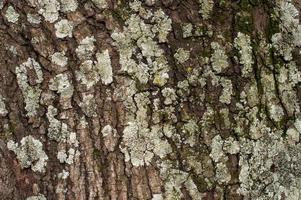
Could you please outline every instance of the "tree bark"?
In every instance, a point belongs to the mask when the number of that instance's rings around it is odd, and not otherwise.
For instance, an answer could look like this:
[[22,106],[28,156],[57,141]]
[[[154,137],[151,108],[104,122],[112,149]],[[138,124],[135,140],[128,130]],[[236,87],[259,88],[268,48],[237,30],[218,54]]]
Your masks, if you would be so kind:
[[301,199],[301,145],[299,139],[301,128],[300,100],[301,96],[301,49],[300,0],[219,0],[131,0],[0,0],[0,153],[0,200],[75,200],[109,199],[130,200],[223,199],[227,200],[252,199]]

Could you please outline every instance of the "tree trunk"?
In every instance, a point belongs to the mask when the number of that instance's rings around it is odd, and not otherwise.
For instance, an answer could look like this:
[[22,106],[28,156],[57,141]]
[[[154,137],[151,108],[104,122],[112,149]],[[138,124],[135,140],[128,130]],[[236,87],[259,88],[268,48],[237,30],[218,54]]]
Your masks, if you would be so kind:
[[279,199],[284,200],[301,199],[301,145],[299,141],[301,130],[300,100],[301,96],[301,49],[300,0],[134,0],[0,0],[0,75],[0,200],[91,200],[95,199],[114,200],[200,200]]

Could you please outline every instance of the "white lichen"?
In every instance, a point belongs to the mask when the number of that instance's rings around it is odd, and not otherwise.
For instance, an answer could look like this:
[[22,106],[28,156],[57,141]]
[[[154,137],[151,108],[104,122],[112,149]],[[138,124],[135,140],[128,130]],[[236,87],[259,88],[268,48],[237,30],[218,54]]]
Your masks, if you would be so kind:
[[56,0],[46,0],[44,1],[31,1],[32,6],[37,7],[38,9],[38,13],[42,15],[45,19],[47,21],[51,23],[55,22],[58,18],[59,17],[60,3]]
[[61,6],[61,11],[64,12],[72,12],[76,10],[78,6],[78,4],[77,0],[60,0]]
[[61,96],[61,98],[68,99],[72,97],[74,91],[74,87],[73,86],[70,82],[69,79],[68,74],[64,73],[56,75],[54,78],[53,78],[50,80],[49,87],[50,90],[57,91]]
[[100,77],[97,67],[98,67],[97,62],[95,65],[92,60],[85,60],[80,66],[80,70],[76,71],[76,78],[81,84],[85,85],[87,89],[90,89],[92,87],[99,81]]
[[231,80],[222,78],[221,77],[220,81],[223,88],[222,93],[223,94],[219,97],[219,101],[222,103],[229,104],[231,103],[231,98],[233,91],[232,83]]
[[165,96],[164,103],[165,105],[169,105],[176,101],[177,96],[176,95],[175,90],[171,88],[165,88],[162,90],[162,94],[164,98]]
[[83,96],[82,102],[79,105],[84,113],[88,116],[90,117],[94,115],[95,113],[96,104],[95,102],[95,98],[93,94],[88,94],[84,93]]
[[76,138],[76,133],[70,131],[68,128],[67,124],[64,123],[55,118],[56,115],[57,117],[57,109],[51,105],[49,105],[47,111],[46,116],[49,122],[49,125],[47,135],[49,138],[58,142],[67,142],[75,147],[79,146],[78,145],[78,142]]
[[301,47],[301,26],[299,23],[299,13],[297,9],[293,4],[294,3],[290,0],[284,0],[280,1],[277,1],[276,4],[274,11],[275,11],[275,16],[280,19],[279,28],[280,28],[280,32],[276,33],[272,36],[272,41],[273,47],[277,50],[276,53],[278,55],[282,55],[286,61],[288,61],[292,60],[292,53],[293,49],[297,46]]
[[281,121],[281,120],[284,116],[284,112],[282,107],[279,105],[272,104],[269,109],[270,115],[273,120],[277,122]]
[[37,194],[39,195],[27,197],[26,200],[47,200],[47,198],[42,194]]
[[240,32],[238,32],[237,36],[234,41],[235,47],[239,50],[240,58],[240,62],[243,66],[242,72],[243,76],[247,76],[249,74],[253,71],[252,65],[254,64],[252,53],[252,49],[250,36]]
[[58,38],[72,37],[73,25],[73,23],[66,19],[63,19],[61,20],[56,23],[55,22],[54,28],[55,26],[56,31],[55,33]]
[[8,149],[14,152],[16,155],[22,168],[27,168],[31,167],[32,170],[36,172],[45,172],[45,168],[47,164],[48,157],[44,151],[43,150],[43,144],[38,140],[31,136],[26,136],[21,139],[21,144],[20,146],[16,143],[14,141],[10,140],[7,144]]
[[151,200],[163,200],[163,198],[162,194],[154,194]]
[[177,49],[176,53],[174,54],[174,58],[176,59],[178,63],[182,64],[186,62],[189,58],[190,56],[190,52],[182,48],[178,48],[180,49]]
[[93,3],[100,9],[104,9],[108,7],[108,5],[107,0],[92,0]]
[[110,125],[107,125],[103,127],[101,131],[102,135],[104,139],[104,143],[107,149],[112,152],[113,151],[114,151],[115,146],[117,143],[117,130],[115,129]]
[[7,18],[8,22],[15,23],[18,21],[19,16],[20,16],[12,6],[9,6],[6,11],[5,16]]
[[213,70],[218,73],[222,72],[225,69],[229,66],[228,59],[228,58],[223,47],[216,42],[212,42],[211,45],[212,50],[213,48],[213,53],[211,57],[211,61]]
[[94,36],[88,36],[81,40],[79,45],[76,49],[76,53],[79,59],[87,60],[91,58],[93,53],[95,49],[94,42],[96,41],[94,37]]
[[100,76],[101,80],[103,84],[107,85],[113,82],[113,74],[112,70],[111,61],[110,57],[109,52],[110,51],[106,50],[101,53],[97,53],[96,56],[97,61],[96,65],[96,69],[97,69]]
[[[150,24],[143,21],[143,19],[137,15],[131,15],[125,23],[126,25],[123,32],[114,31],[111,36],[115,42],[114,45],[118,47],[120,57],[119,61],[121,65],[121,71],[125,72],[132,76],[133,79],[137,79],[140,83],[145,84],[153,77],[153,83],[162,87],[166,83],[169,77],[168,72],[169,69],[167,60],[163,50],[159,46],[155,38],[162,42],[166,41],[167,35],[171,29],[170,19],[166,16],[162,10],[158,10],[150,21],[154,22]],[[139,49],[142,53],[135,53]]]
[[69,172],[65,170],[64,170],[58,174],[58,178],[60,179],[64,179],[63,180],[68,178],[69,176]]
[[68,63],[68,59],[65,55],[65,52],[54,52],[56,53],[52,54],[51,58],[51,62],[61,67],[65,67]]
[[182,26],[183,38],[187,38],[192,36],[193,25],[190,23],[188,23]]
[[170,18],[162,11],[164,10],[158,9],[154,14],[154,16],[152,20],[156,24],[152,27],[152,31],[158,35],[159,42],[165,42],[167,41],[167,37],[169,33],[172,29],[172,22]]
[[207,19],[209,18],[214,6],[214,1],[212,0],[199,0],[200,8],[199,13],[201,14],[203,19]]
[[61,162],[59,163],[66,163],[70,165],[73,164],[75,158],[79,156],[80,152],[72,148],[71,147],[68,151],[68,153],[64,150],[62,150],[58,151],[57,155],[57,159]]
[[41,18],[38,14],[34,14],[28,13],[27,16],[27,21],[30,23],[35,24],[39,24],[41,22]]
[[[28,58],[28,60],[20,65],[16,67],[17,82],[22,92],[26,106],[25,105],[25,109],[27,112],[27,116],[31,117],[37,114],[37,110],[39,107],[39,101],[41,92],[40,85],[42,83],[43,79],[43,75],[40,64],[33,59],[34,58]],[[28,75],[28,70],[34,70],[36,74],[36,77],[34,85],[30,84]]]
[[0,116],[4,116],[8,114],[8,109],[7,111],[6,106],[4,100],[5,100],[0,93]]

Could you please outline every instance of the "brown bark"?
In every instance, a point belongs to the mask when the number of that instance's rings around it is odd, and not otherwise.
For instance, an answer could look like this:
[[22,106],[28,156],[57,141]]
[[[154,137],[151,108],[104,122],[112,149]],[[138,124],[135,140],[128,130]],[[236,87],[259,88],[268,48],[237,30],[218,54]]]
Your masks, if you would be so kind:
[[[244,155],[252,163],[249,153],[227,151],[226,141],[231,141],[230,146],[245,139],[252,141],[260,141],[252,133],[253,118],[252,109],[258,109],[255,118],[264,124],[256,125],[257,133],[266,131],[265,126],[276,132],[283,131],[283,138],[289,137],[285,134],[298,117],[298,109],[300,96],[299,81],[293,88],[292,98],[284,98],[278,76],[282,72],[268,65],[287,66],[289,62],[275,52],[266,51],[261,45],[264,40],[270,44],[272,35],[276,33],[272,16],[274,6],[272,1],[202,1],[215,3],[207,19],[201,11],[201,1],[191,0],[184,1],[168,0],[142,1],[142,8],[154,14],[157,10],[162,10],[171,22],[172,28],[168,33],[166,41],[161,41],[157,31],[154,38],[141,36],[154,42],[160,55],[153,55],[148,58],[154,63],[166,58],[169,77],[164,85],[156,84],[155,77],[158,71],[150,72],[142,70],[142,74],[149,74],[149,78],[144,84],[139,73],[123,70],[122,61],[122,45],[112,36],[114,32],[125,33],[130,27],[128,20],[134,15],[150,27],[154,28],[159,23],[133,9],[129,2],[121,0],[93,1],[77,0],[79,6],[73,11],[58,11],[59,18],[50,23],[39,11],[39,5],[32,6],[31,1],[4,0],[0,18],[0,97],[4,103],[6,111],[0,114],[0,200],[18,200],[42,194],[49,200],[55,199],[78,200],[92,199],[117,200],[157,200],[155,194],[162,195],[163,199],[243,199],[243,195],[238,192],[242,182],[240,175],[242,167],[241,160]],[[44,150],[48,157],[44,172],[32,170],[37,160],[25,168],[15,152],[9,150],[7,143],[12,140],[20,145],[22,138],[30,135],[42,142]],[[54,117],[61,124],[65,124],[68,130],[67,135],[74,132],[78,141],[78,146],[73,142],[54,139],[49,136],[51,121],[48,115],[50,106],[58,110]],[[235,40],[239,32],[250,36],[252,64],[250,73],[244,74],[243,70],[247,69],[246,64],[240,61],[239,47],[235,47]],[[93,68],[97,66],[97,54],[108,50],[114,79],[109,84],[105,83],[104,72],[99,72]],[[152,51],[148,46],[143,53],[143,44],[151,45],[145,41],[139,47],[139,41],[133,39],[125,45],[133,45],[133,52],[130,58],[139,64],[144,63],[149,66],[146,54]],[[33,58],[41,67],[43,79],[40,83],[37,69],[26,65],[27,86],[23,91],[16,68],[24,65],[28,58]],[[28,88],[37,88],[41,89],[35,114],[29,117],[26,98]],[[57,86],[50,86],[58,74],[65,74],[74,92],[70,96],[64,95]],[[227,67],[215,68],[213,55],[215,50],[211,42],[217,42],[226,55]],[[74,25],[70,36],[59,38],[55,24],[62,19],[66,19]],[[90,55],[83,58],[79,57],[78,49],[84,39],[93,36],[95,40]],[[73,158],[71,163],[59,163],[58,152],[63,149],[68,150],[73,149],[81,154]],[[264,182],[264,174],[259,174],[258,180],[254,177],[254,191],[262,190],[263,195],[268,184]],[[52,56],[57,52],[63,52],[68,60],[64,67],[53,61]],[[216,159],[214,156],[214,140],[220,136],[224,146]],[[130,126],[129,122],[136,122],[139,130],[131,132],[129,142],[125,138],[125,128]],[[134,150],[145,147],[143,164],[138,166]],[[269,109],[276,103],[283,112],[279,121]],[[189,53],[188,59],[181,62],[177,55],[182,48]],[[282,176],[290,167],[283,169],[275,163],[269,173],[274,170]],[[27,14],[38,14],[41,19],[40,23],[29,22]],[[15,16],[10,17],[7,10],[11,5],[18,14],[17,21],[13,23]],[[293,59],[296,63],[297,72],[300,68],[300,54],[293,52]],[[163,151],[165,143],[172,151],[160,156],[156,148]],[[166,125],[172,125],[174,133],[170,136],[164,132]],[[164,88],[172,88],[175,92],[175,99],[165,95],[169,92]],[[113,129],[107,137],[102,129],[108,124]],[[78,72],[82,74],[92,86],[88,87],[83,80],[78,78]],[[192,25],[191,35],[185,36],[186,25]],[[93,69],[83,68],[84,61],[90,61]],[[66,179],[58,177],[64,170],[70,174]],[[172,184],[179,189],[180,194],[168,188]],[[270,86],[264,75],[274,77]],[[158,125],[157,136],[153,136],[151,130]],[[133,32],[121,40],[125,41],[137,33]],[[260,197],[251,192],[247,199]],[[98,6],[97,2],[107,2],[105,7]],[[227,85],[230,81],[231,86],[229,99]],[[295,1],[296,8],[300,10],[300,1]],[[187,82],[188,86],[182,88],[178,84]],[[131,155],[128,161],[124,148]],[[176,185],[180,177],[185,177],[183,181]],[[129,89],[133,86],[137,87],[134,93]],[[252,86],[256,87],[255,92],[251,94]],[[148,34],[143,29],[141,35]],[[63,132],[60,125],[59,135]],[[273,98],[265,94],[274,94]],[[182,175],[176,176],[179,171]],[[174,193],[172,198],[170,192]]]

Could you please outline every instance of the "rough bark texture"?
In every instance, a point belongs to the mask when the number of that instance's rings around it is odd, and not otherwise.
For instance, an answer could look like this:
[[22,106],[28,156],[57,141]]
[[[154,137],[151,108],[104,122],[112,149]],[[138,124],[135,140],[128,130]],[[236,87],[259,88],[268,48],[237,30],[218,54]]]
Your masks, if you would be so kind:
[[301,96],[301,25],[299,25],[301,0],[69,0],[0,0],[0,175],[0,200],[75,200],[109,199],[128,200],[166,200],[261,199],[301,200],[301,145],[299,139],[301,128],[300,100]]

